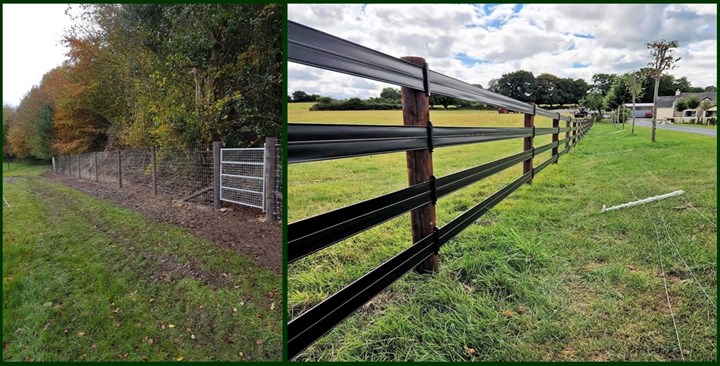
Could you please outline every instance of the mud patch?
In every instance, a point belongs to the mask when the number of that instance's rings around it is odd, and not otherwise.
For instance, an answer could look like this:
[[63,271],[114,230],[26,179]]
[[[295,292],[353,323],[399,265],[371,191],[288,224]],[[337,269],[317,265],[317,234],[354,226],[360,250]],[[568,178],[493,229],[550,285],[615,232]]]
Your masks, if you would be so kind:
[[265,215],[259,210],[243,206],[222,204],[225,210],[217,211],[205,205],[180,201],[175,197],[160,194],[154,195],[150,187],[136,186],[125,186],[119,189],[116,184],[80,180],[48,172],[43,175],[49,179],[123,207],[146,214],[156,220],[181,226],[187,228],[194,236],[209,240],[220,246],[228,248],[254,260],[257,264],[271,269],[280,275],[282,266],[282,229],[280,222],[264,221]]

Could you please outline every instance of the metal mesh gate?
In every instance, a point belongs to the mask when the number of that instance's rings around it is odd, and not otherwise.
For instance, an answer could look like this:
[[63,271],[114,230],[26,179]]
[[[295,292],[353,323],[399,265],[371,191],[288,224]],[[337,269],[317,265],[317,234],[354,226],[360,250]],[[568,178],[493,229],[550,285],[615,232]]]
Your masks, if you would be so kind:
[[225,148],[220,150],[220,161],[221,165],[220,178],[220,199],[226,201],[238,204],[259,208],[265,211],[265,186],[264,182],[265,174],[265,169],[264,148]]

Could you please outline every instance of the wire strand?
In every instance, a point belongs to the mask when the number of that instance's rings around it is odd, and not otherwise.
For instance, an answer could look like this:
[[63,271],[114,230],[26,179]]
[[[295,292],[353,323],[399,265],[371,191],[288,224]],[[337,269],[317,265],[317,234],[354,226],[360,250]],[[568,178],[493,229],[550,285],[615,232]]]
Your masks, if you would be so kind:
[[[661,244],[658,233],[657,226],[653,220],[651,215],[646,206],[643,206],[650,221],[652,222],[656,239],[658,246],[659,257],[661,273],[666,296],[666,298],[672,321],[680,354],[682,360],[685,361],[684,352],[681,343],[678,329],[671,302],[669,291],[667,285],[667,281],[663,261]],[[637,199],[638,197],[627,180],[620,174],[611,168],[607,162],[604,162],[605,167],[620,178],[630,190],[633,196]]]

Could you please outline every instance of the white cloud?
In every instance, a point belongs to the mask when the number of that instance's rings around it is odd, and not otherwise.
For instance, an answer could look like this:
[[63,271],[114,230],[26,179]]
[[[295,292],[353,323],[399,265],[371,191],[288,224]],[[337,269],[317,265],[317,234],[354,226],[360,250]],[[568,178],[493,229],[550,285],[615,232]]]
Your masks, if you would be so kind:
[[[649,59],[645,43],[660,39],[678,40],[681,46],[675,53],[683,58],[672,74],[679,78],[685,76],[696,86],[716,85],[717,65],[717,6],[713,4],[631,4],[531,4],[522,6],[511,4],[492,6],[465,4],[418,4],[410,5],[386,4],[320,5],[292,4],[287,7],[289,19],[396,57],[412,55],[425,57],[433,70],[465,81],[487,85],[489,80],[519,69],[531,71],[536,75],[546,72],[562,77],[583,78],[589,82],[594,73],[621,73],[646,66]],[[292,64],[289,68],[289,92],[297,90],[340,98],[376,96],[385,85],[369,81],[359,90],[353,90],[354,77]]]

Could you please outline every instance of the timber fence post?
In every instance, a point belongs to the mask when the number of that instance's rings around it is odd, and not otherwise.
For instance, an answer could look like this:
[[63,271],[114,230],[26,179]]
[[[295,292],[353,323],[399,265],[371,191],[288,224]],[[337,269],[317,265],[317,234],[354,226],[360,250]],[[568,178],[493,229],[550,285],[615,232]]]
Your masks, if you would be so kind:
[[220,188],[221,160],[221,141],[214,141],[213,144],[213,207],[217,210],[221,208],[220,193]]
[[429,96],[428,68],[424,57],[407,56],[400,59],[416,65],[423,67],[424,85],[425,90],[417,90],[407,87],[401,87],[401,94],[403,117],[403,123],[407,126],[422,126],[427,128],[428,134],[428,149],[419,150],[406,152],[406,156],[408,172],[408,181],[410,186],[431,181],[433,202],[427,204],[411,211],[412,238],[413,244],[430,235],[435,235],[436,252],[414,268],[417,273],[434,273],[438,271],[438,245],[436,231],[436,219],[434,181],[432,157],[432,125],[429,114]]
[[[556,129],[555,133],[553,133],[552,138],[552,142],[554,143],[558,141],[559,139],[559,119],[560,117],[559,112],[557,118],[552,120],[552,127]],[[552,156],[555,157],[558,155],[558,146],[555,146],[552,150]],[[557,164],[559,160],[559,158],[557,158],[554,163]]]
[[157,193],[157,182],[156,161],[156,153],[155,148],[156,147],[152,146],[150,147],[151,159],[152,184],[153,190],[153,191],[156,196]]
[[535,134],[535,129],[534,118],[536,109],[536,105],[534,103],[532,104],[533,110],[533,114],[524,114],[524,128],[532,128],[532,135],[524,138],[523,144],[524,148],[524,151],[532,150],[533,153],[529,159],[523,161],[523,174],[530,172],[531,174],[531,178],[526,184],[531,184],[534,177],[533,169],[534,152],[534,146],[533,146]]
[[579,125],[577,119],[573,120],[573,142],[572,147],[575,147],[577,144],[578,135],[578,131]]
[[277,148],[276,149],[277,139],[274,137],[266,137],[264,155],[264,193],[265,191],[264,204],[267,221],[273,221],[274,201],[275,191]]
[[99,180],[98,165],[97,152],[94,152],[94,159],[95,177],[95,181],[98,182]]
[[119,188],[122,188],[122,172],[121,155],[121,151],[119,148],[117,151],[117,162],[118,180],[118,184]]

